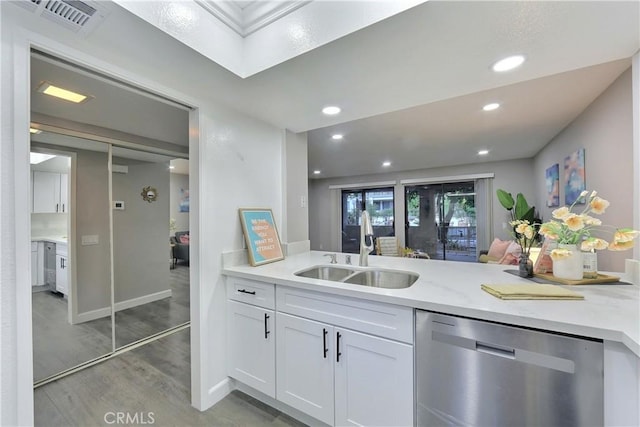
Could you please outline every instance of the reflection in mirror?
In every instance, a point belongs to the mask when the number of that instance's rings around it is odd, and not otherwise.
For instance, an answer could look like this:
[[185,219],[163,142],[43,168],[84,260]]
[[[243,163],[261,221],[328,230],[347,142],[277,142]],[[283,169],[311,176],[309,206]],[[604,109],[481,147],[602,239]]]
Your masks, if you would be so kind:
[[31,152],[39,154],[33,157],[31,168],[32,311],[34,378],[36,383],[48,377],[112,352],[112,326],[110,300],[110,263],[108,160],[107,144],[44,132],[32,135]]
[[172,158],[167,156],[118,147],[113,147],[112,165],[113,235],[115,334],[116,347],[121,347],[182,324],[189,322],[189,224],[188,171],[181,167],[187,160],[171,162]]

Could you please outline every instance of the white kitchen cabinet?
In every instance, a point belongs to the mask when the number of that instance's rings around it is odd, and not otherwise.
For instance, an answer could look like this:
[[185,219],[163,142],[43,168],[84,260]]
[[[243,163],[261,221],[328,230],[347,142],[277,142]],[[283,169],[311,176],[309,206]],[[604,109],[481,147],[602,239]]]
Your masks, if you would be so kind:
[[276,336],[277,370],[276,384],[278,400],[330,425],[334,425],[334,362],[333,327],[322,323],[278,312],[276,316]]
[[274,285],[265,283],[235,278],[227,278],[227,345],[228,357],[227,372],[229,376],[271,397],[276,398],[276,371],[274,293]]
[[275,318],[273,310],[234,301],[227,301],[228,343],[228,375],[271,397],[275,397],[275,341],[273,331],[273,326],[275,322]]
[[[404,325],[397,320],[404,318],[406,313],[403,308],[345,297],[337,297],[293,288],[277,287],[276,338],[276,381],[277,399],[330,425],[413,425],[413,343],[400,342],[344,328],[345,324],[356,325],[364,319],[379,319],[368,323],[365,328],[386,329],[388,335],[404,337],[406,330],[412,331],[411,317],[407,318]],[[285,310],[303,312],[309,319],[281,312]],[[328,319],[334,324],[317,321]],[[354,313],[361,315],[354,318]]]
[[69,208],[68,199],[68,174],[64,174],[53,172],[37,171],[33,171],[32,184],[32,213],[67,213]]
[[68,270],[69,266],[67,246],[66,244],[56,244],[56,291],[66,295],[68,294]]
[[335,358],[335,425],[339,426],[354,425],[409,426],[413,425],[413,346],[336,327],[334,339],[340,334],[339,343],[336,343],[336,349],[341,355]]

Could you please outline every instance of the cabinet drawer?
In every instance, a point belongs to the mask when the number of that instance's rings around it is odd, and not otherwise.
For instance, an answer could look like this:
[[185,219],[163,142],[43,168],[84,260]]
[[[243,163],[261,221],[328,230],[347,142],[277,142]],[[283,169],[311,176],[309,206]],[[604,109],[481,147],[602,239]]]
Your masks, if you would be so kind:
[[68,256],[68,245],[63,243],[57,243],[56,246],[56,255],[64,256],[64,257]]
[[227,289],[227,296],[229,299],[247,303],[266,308],[275,309],[275,285],[270,283],[261,282],[234,277],[226,277]]
[[277,286],[276,291],[276,306],[278,311],[292,314],[310,319],[316,320],[351,329],[412,344],[413,340],[413,308],[405,307],[342,296],[338,296],[281,286]]

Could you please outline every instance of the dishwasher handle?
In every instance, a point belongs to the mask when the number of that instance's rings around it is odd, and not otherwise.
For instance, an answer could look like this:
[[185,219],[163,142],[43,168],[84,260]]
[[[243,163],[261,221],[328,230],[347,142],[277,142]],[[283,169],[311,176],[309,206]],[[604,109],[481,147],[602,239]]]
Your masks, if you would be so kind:
[[476,341],[476,351],[492,355],[511,359],[515,359],[515,349],[506,347],[499,346],[492,344]]

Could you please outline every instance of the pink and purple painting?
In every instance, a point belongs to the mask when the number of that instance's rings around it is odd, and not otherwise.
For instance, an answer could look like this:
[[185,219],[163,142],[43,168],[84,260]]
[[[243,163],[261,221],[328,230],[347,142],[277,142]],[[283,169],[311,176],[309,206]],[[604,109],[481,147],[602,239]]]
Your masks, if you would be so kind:
[[583,147],[565,158],[564,165],[565,193],[565,204],[570,205],[576,202],[581,192],[586,189],[585,178],[585,151]]

